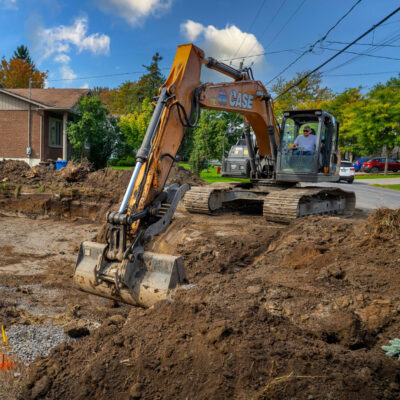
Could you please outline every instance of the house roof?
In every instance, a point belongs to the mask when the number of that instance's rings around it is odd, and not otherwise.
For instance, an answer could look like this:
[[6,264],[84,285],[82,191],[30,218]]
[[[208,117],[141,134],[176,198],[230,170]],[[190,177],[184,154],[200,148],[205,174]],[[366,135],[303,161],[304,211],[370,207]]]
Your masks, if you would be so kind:
[[29,89],[0,89],[4,93],[10,92],[9,94],[26,101],[38,104],[46,108],[55,108],[65,110],[69,110],[73,108],[82,96],[88,93],[90,89],[42,89],[32,88],[30,99],[29,96]]

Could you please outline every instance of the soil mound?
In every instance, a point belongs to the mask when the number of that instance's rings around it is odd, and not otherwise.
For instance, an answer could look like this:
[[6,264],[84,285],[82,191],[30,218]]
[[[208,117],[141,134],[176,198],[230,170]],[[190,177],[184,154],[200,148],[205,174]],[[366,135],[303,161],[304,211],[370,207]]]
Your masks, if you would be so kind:
[[[122,195],[128,185],[133,170],[119,170],[111,168],[106,168],[92,172],[90,163],[86,162],[78,163],[70,161],[66,167],[59,170],[55,170],[45,165],[40,165],[32,168],[26,163],[22,161],[7,160],[0,162],[0,182],[6,182],[18,184],[49,186],[54,188],[73,187],[83,187],[102,190],[102,191],[113,192],[119,191]],[[188,170],[180,166],[175,164],[170,171],[168,184],[177,183],[181,185],[185,183],[192,185],[202,185],[206,184],[203,180],[193,174]]]
[[5,160],[0,162],[0,181],[3,182],[10,181],[18,183],[19,179],[27,174],[30,170],[29,166],[26,162],[22,161],[12,160]]
[[366,244],[358,232],[365,232],[370,221],[329,217],[310,217],[299,220],[286,227],[262,224],[259,217],[234,217],[232,222],[221,224],[227,217],[208,217],[184,214],[161,239],[183,257],[191,287],[179,289],[173,300],[160,302],[148,310],[132,308],[128,317],[114,315],[103,322],[102,326],[85,338],[58,346],[49,357],[33,364],[21,399],[109,398],[134,399],[353,399],[399,399],[400,363],[384,354],[380,346],[399,335],[400,321],[399,317],[400,251],[396,237],[386,240],[377,248]]
[[386,240],[396,238],[400,238],[400,209],[394,210],[385,208],[381,208],[370,214],[368,223],[366,226],[366,233],[370,235],[371,239]]
[[92,166],[89,162],[85,161],[78,163],[69,161],[67,166],[61,169],[61,175],[62,179],[64,179],[68,182],[79,182],[83,181],[90,172],[92,170]]
[[168,184],[178,183],[179,185],[188,184],[192,186],[199,186],[206,185],[207,183],[189,170],[175,163],[171,169],[168,180]]

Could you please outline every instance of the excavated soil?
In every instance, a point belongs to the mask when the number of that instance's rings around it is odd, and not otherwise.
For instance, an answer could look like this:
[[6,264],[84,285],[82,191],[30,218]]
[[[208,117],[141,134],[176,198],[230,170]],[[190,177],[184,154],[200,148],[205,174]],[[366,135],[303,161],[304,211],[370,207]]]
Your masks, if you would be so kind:
[[[30,168],[28,164],[22,161],[8,160],[0,161],[0,182],[4,184],[10,183],[22,185],[33,185],[44,188],[50,188],[63,189],[72,187],[77,189],[84,187],[103,191],[123,193],[129,182],[132,170],[118,170],[111,168],[107,168],[95,171],[91,171],[91,166],[87,163],[79,163],[69,162],[66,167],[59,170],[55,170],[46,165],[40,165],[36,167]],[[177,183],[181,185],[185,183],[192,185],[204,185],[204,181],[186,169],[176,164],[174,164],[170,172],[168,184]]]
[[[189,284],[180,289],[167,301],[162,301],[147,310],[117,304],[74,290],[71,280],[79,244],[82,240],[93,240],[101,225],[95,222],[99,211],[117,203],[117,196],[102,188],[65,186],[58,204],[67,199],[64,209],[51,205],[31,213],[36,219],[21,217],[17,206],[30,186],[22,185],[17,196],[15,183],[11,181],[0,199],[0,320],[7,330],[23,326],[61,326],[71,339],[54,348],[49,355],[26,367],[11,353],[13,344],[0,344],[0,351],[8,354],[17,363],[11,371],[0,371],[0,398],[17,399],[200,399],[400,399],[400,365],[397,358],[387,356],[381,347],[400,334],[400,311],[400,210],[379,210],[369,215],[359,212],[352,218],[308,217],[284,226],[265,222],[261,216],[247,216],[239,213],[210,216],[188,214],[181,205],[170,228],[153,242],[149,250],[183,256]],[[119,172],[106,170],[86,174],[85,182],[115,180]],[[54,193],[45,191],[38,196],[48,195],[55,204]],[[84,221],[84,214],[91,212],[93,216]]]
[[[382,212],[388,222],[395,219],[396,211],[383,210],[367,218],[362,213],[351,219],[328,217],[309,217],[286,226],[267,224],[259,216],[225,215],[214,217],[191,215],[180,209],[170,229],[157,240],[151,250],[183,255],[190,286],[179,290],[171,301],[161,301],[149,310],[125,307],[108,309],[113,313],[107,318],[103,313],[100,327],[78,341],[65,343],[53,350],[49,357],[37,361],[27,370],[19,399],[88,399],[177,399],[399,399],[400,366],[397,359],[386,356],[380,347],[398,335],[400,302],[400,267],[399,232],[386,222],[379,229],[379,237],[373,234],[377,226],[376,215]],[[81,325],[90,320],[92,306],[87,300],[88,295],[76,315],[70,313],[69,324]],[[73,265],[64,264],[65,274],[71,274]],[[56,286],[61,289],[66,284],[60,279]],[[80,294],[75,300],[78,304],[86,295]]]
[[[68,163],[67,167],[60,170],[55,170],[45,166],[30,168],[26,162],[9,160],[0,162],[0,209],[4,212],[10,214],[21,214],[33,217],[43,216],[68,219],[77,218],[97,222],[104,221],[106,212],[116,210],[123,196],[130,179],[132,171],[109,168],[91,172],[89,163]],[[167,184],[187,184],[199,186],[205,184],[205,182],[184,168],[176,164],[172,167]]]

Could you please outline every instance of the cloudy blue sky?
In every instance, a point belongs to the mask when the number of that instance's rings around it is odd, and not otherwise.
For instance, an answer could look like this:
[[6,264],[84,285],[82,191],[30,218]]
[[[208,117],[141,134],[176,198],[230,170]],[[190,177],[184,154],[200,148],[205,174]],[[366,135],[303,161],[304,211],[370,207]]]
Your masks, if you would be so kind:
[[[204,0],[200,1],[174,0],[0,0],[0,55],[9,58],[18,45],[24,44],[28,46],[35,62],[41,70],[48,70],[48,86],[53,87],[87,87],[102,86],[115,87],[127,80],[136,80],[143,70],[142,64],[150,64],[152,55],[157,51],[164,57],[160,65],[166,75],[178,44],[192,42],[205,50],[207,55],[215,57],[236,65],[244,58],[245,65],[253,65],[256,78],[266,83],[270,81],[312,44],[323,36],[358,0]],[[394,75],[400,68],[400,12],[361,41],[362,45],[353,46],[350,50],[357,53],[366,53],[370,55],[343,54],[324,68],[324,83],[336,91],[360,85],[367,88]],[[328,36],[324,42],[319,44],[280,76],[291,78],[297,72],[312,69],[328,58],[344,45],[354,39],[399,6],[399,0],[361,0],[354,9]],[[93,77],[100,75],[113,75],[105,77]]]

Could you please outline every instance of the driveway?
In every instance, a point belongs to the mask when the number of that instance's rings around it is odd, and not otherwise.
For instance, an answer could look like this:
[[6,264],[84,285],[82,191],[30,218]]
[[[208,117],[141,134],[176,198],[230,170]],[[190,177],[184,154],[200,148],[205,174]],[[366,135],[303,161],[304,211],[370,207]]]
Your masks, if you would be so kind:
[[[338,187],[344,190],[350,191],[354,191],[356,195],[356,207],[365,210],[371,210],[382,207],[394,209],[400,208],[400,191],[370,186],[369,183],[378,184],[388,184],[387,181],[390,181],[389,184],[400,184],[400,178],[387,178],[385,179],[381,179],[355,180],[353,184],[343,183],[323,183],[317,184],[317,186]],[[301,184],[304,186],[311,186],[309,185]]]

